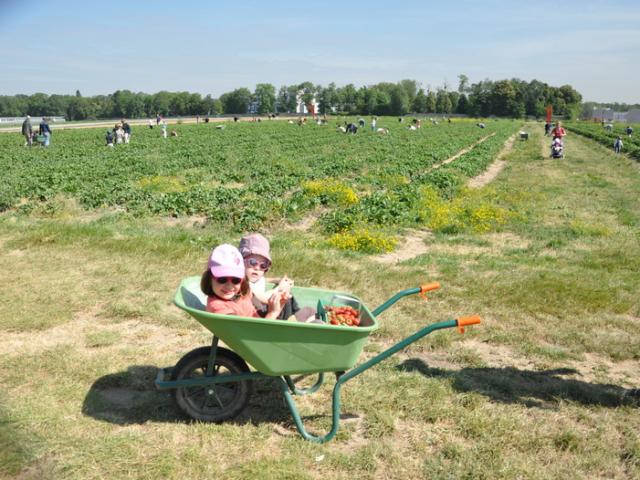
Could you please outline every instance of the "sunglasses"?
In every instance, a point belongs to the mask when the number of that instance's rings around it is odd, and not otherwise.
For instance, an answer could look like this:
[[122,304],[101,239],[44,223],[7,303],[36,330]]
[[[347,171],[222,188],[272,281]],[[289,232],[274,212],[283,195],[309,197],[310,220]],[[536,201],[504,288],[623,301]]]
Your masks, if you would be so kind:
[[213,277],[216,282],[222,285],[225,284],[230,281],[233,285],[237,285],[241,283],[242,279],[241,278],[231,277]]
[[267,262],[261,262],[254,258],[249,258],[245,260],[245,263],[254,268],[258,268],[265,271],[269,269],[271,263]]

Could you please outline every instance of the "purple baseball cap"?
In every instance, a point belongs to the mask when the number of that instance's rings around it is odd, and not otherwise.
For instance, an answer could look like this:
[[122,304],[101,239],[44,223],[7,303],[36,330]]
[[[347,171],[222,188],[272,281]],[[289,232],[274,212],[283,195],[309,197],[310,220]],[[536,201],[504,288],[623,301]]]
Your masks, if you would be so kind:
[[272,261],[270,254],[270,246],[268,240],[262,235],[258,233],[254,233],[245,236],[240,239],[239,250],[243,257],[246,257],[250,255],[259,255],[265,258],[271,263]]
[[218,278],[223,277],[227,277],[244,278],[245,274],[245,270],[243,258],[238,249],[231,245],[227,244],[222,244],[213,249],[208,261],[208,268],[214,277]]

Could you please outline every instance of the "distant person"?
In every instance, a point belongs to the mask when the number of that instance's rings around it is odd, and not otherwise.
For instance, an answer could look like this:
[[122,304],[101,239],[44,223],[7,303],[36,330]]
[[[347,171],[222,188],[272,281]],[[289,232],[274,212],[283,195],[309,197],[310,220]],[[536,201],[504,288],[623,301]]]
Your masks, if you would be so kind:
[[377,121],[376,117],[373,117],[371,121],[371,130],[375,132],[376,130],[377,132],[376,127]]
[[22,124],[21,134],[25,137],[26,143],[25,141],[25,146],[32,146],[33,130],[31,122],[31,118],[28,114]]
[[106,146],[109,147],[113,148],[114,146],[114,139],[113,134],[111,130],[107,130],[105,136]]
[[115,135],[115,142],[116,144],[120,144],[124,143],[124,140],[125,134],[121,124],[119,123],[117,124],[116,124],[113,130]]
[[545,125],[545,136],[548,136],[551,129],[551,124],[548,122],[546,122]]
[[346,126],[346,131],[345,133],[349,134],[353,134],[353,135],[357,134],[358,128],[354,123],[348,123]]
[[166,139],[167,137],[167,122],[163,120],[161,128],[162,130],[162,137]]
[[47,148],[50,144],[50,143],[52,132],[45,117],[43,117],[42,120],[39,125],[39,135],[43,135],[44,137],[44,142],[43,146]]
[[200,115],[197,115],[196,118],[196,124],[199,125],[200,121]]
[[551,132],[552,138],[560,138],[562,141],[564,136],[566,136],[566,131],[562,126],[561,122],[559,120]]
[[122,123],[122,127],[124,134],[124,142],[125,144],[129,144],[131,133],[131,128],[129,124],[123,118]]
[[157,114],[156,117],[156,125],[160,125],[161,121],[162,121],[162,118],[160,114]]
[[616,154],[620,154],[623,146],[623,143],[620,136],[617,136],[617,137],[614,143],[614,151]]
[[628,137],[632,137],[631,136],[633,132],[633,128],[631,126],[627,126],[626,131]]

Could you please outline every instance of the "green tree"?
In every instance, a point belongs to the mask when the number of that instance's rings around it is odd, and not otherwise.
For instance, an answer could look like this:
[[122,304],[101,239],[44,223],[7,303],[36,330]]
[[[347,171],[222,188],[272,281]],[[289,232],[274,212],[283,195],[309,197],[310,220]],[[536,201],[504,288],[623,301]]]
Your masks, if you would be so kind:
[[417,94],[418,88],[418,83],[414,80],[408,79],[404,79],[399,82],[399,85],[405,90],[408,99],[409,105],[413,105],[413,103]]
[[457,105],[455,109],[455,113],[462,114],[467,114],[469,109],[469,106],[467,97],[463,92],[459,97]]
[[224,112],[230,114],[245,114],[252,99],[252,93],[246,88],[240,88],[230,92],[221,95],[220,100],[223,105]]
[[427,95],[427,97],[426,112],[427,112],[431,113],[436,112],[436,95],[433,91],[429,91]]
[[436,113],[451,113],[452,109],[452,105],[448,93],[442,89],[437,91],[436,98]]
[[409,109],[409,97],[405,89],[400,85],[396,85],[391,89],[390,96],[390,115],[403,115],[407,113]]
[[337,105],[339,100],[337,91],[335,83],[331,82],[327,87],[320,90],[319,107],[321,114],[331,113]]
[[268,113],[275,111],[276,95],[276,91],[275,86],[269,83],[262,83],[256,85],[254,93],[254,97],[258,105],[258,113],[262,115]]
[[469,79],[466,74],[461,74],[457,76],[459,80],[458,92],[461,93],[467,93],[469,88]]
[[417,93],[413,101],[412,110],[417,113],[427,113],[428,109],[427,108],[427,97],[423,89],[420,89]]

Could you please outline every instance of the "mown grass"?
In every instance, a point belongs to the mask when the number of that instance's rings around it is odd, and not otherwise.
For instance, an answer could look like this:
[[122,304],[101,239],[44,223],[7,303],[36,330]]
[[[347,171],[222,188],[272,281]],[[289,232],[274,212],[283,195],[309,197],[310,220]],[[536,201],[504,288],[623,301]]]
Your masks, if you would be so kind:
[[[0,477],[39,478],[327,478],[638,478],[640,474],[639,403],[640,327],[640,243],[638,238],[640,177],[637,164],[574,135],[567,140],[567,158],[561,161],[542,158],[541,127],[531,125],[529,142],[517,142],[500,177],[475,195],[514,214],[494,233],[441,234],[425,237],[428,252],[396,265],[380,265],[371,256],[329,250],[315,233],[281,229],[265,232],[272,240],[274,274],[289,273],[299,285],[314,285],[354,292],[373,308],[400,289],[437,279],[443,289],[430,295],[430,303],[414,297],[401,302],[380,316],[381,328],[371,338],[362,359],[370,357],[430,322],[478,312],[484,321],[461,336],[451,330],[436,333],[350,381],[342,390],[343,418],[336,440],[322,446],[301,441],[281,397],[269,381],[260,382],[247,411],[236,420],[217,425],[189,422],[180,415],[168,394],[152,388],[157,368],[172,365],[188,350],[209,343],[208,333],[169,303],[180,278],[200,273],[212,244],[239,240],[218,227],[191,219],[135,218],[123,212],[87,212],[61,196],[28,212],[11,211],[0,216],[0,329],[3,341],[0,345]],[[330,429],[331,380],[317,394],[297,399],[309,431]]]

